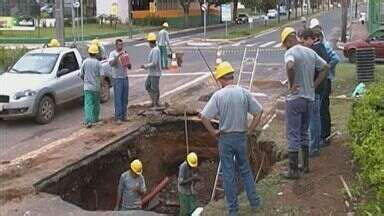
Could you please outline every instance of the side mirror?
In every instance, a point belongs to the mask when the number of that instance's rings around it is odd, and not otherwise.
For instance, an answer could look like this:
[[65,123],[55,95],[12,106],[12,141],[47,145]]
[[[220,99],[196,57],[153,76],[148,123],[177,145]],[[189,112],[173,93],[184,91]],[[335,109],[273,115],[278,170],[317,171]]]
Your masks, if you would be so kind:
[[69,73],[71,71],[67,68],[66,68],[59,70],[57,73],[57,77],[59,77]]

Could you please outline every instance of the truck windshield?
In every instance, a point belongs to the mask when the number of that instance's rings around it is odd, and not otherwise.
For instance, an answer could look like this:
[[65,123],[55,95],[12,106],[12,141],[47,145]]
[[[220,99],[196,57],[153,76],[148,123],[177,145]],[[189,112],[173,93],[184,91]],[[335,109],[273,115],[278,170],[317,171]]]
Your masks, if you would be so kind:
[[32,53],[34,54],[28,54],[19,59],[16,64],[12,67],[11,72],[24,73],[48,74],[52,71],[55,64],[57,60],[58,54],[36,53]]

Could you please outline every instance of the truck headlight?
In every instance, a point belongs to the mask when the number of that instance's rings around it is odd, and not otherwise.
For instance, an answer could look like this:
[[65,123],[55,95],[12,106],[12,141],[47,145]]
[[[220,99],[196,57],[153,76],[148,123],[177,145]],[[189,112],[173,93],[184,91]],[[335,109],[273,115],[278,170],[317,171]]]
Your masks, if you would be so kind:
[[30,90],[26,90],[24,91],[15,93],[14,98],[16,100],[20,99],[20,98],[32,96],[36,94],[36,91]]

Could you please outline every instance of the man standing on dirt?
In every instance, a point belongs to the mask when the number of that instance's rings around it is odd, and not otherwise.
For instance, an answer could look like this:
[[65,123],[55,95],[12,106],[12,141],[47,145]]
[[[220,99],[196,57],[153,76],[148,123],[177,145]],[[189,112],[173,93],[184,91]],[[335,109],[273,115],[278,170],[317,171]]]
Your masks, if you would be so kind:
[[320,24],[319,19],[313,18],[310,22],[310,28],[316,31],[321,31],[321,40],[323,45],[325,46],[328,57],[330,59],[329,63],[330,67],[327,78],[325,81],[323,94],[322,94],[320,114],[321,116],[321,122],[322,126],[321,130],[322,144],[325,146],[329,145],[329,141],[328,138],[331,134],[331,119],[329,107],[330,103],[329,97],[331,93],[332,89],[332,81],[335,76],[335,70],[337,65],[340,61],[339,57],[332,47],[330,43],[326,39],[324,33]]
[[136,159],[130,165],[130,169],[122,174],[119,181],[115,210],[118,211],[136,210],[141,209],[141,198],[146,192],[146,186],[144,178],[142,174],[142,164],[140,160]]
[[[315,98],[315,88],[318,87],[325,77],[329,67],[325,61],[312,50],[299,44],[295,30],[290,27],[285,27],[281,34],[281,43],[287,50],[285,54],[285,62],[288,80],[289,93],[286,99],[286,111],[285,115],[286,123],[286,134],[288,146],[289,167],[288,171],[283,173],[283,176],[288,179],[295,179],[299,178],[298,167],[298,154],[300,147],[305,155],[309,155],[309,146],[308,129],[312,104]],[[303,169],[307,172],[309,172],[309,160],[307,156],[303,161]],[[321,71],[314,82],[315,72],[316,70]]]
[[123,121],[127,121],[127,108],[128,104],[129,86],[128,78],[127,69],[131,69],[131,65],[123,65],[120,58],[125,52],[123,49],[123,42],[120,38],[115,41],[116,49],[110,53],[109,59],[108,61],[112,68],[113,83],[114,95],[115,117],[115,121],[119,124]]
[[99,121],[100,105],[100,96],[101,80],[102,66],[100,62],[96,58],[99,52],[97,45],[93,44],[89,47],[88,52],[90,57],[84,60],[81,67],[80,75],[84,82],[84,123],[86,128],[90,128]]
[[[313,103],[312,108],[309,127],[310,129],[310,141],[309,150],[310,156],[318,156],[320,151],[321,133],[321,118],[320,116],[321,100],[324,89],[325,79],[320,84],[315,90],[315,99]],[[308,28],[302,32],[301,38],[302,38],[303,45],[312,49],[324,60],[329,64],[329,58],[326,51],[325,46],[321,42],[320,38],[321,32],[313,30]],[[315,75],[315,79],[316,79],[320,71],[316,70]],[[308,155],[303,155],[304,158]]]
[[167,48],[170,47],[169,33],[168,33],[167,29],[169,26],[167,22],[164,22],[162,26],[163,28],[159,33],[158,44],[161,54],[161,68],[164,69],[168,69],[168,61]]
[[186,216],[190,215],[196,209],[197,205],[196,200],[196,196],[195,183],[200,180],[197,174],[198,158],[196,153],[192,152],[187,155],[187,159],[179,166],[178,183],[178,189],[180,205],[179,216]]
[[[216,66],[214,74],[215,78],[220,84],[222,88],[215,92],[201,113],[202,122],[211,135],[218,138],[219,155],[224,179],[224,189],[230,216],[238,214],[239,209],[237,197],[237,190],[235,178],[235,168],[234,157],[240,170],[241,178],[245,188],[250,205],[255,213],[260,204],[260,199],[257,193],[247,154],[247,135],[253,134],[255,129],[259,123],[261,117],[262,107],[253,97],[249,92],[238,86],[234,85],[234,68],[227,62],[223,62]],[[217,116],[220,120],[219,129],[215,129],[209,121]],[[249,112],[254,116],[251,124],[248,128],[247,116]]]
[[159,83],[162,72],[161,69],[161,56],[159,47],[156,44],[156,34],[154,33],[149,33],[147,39],[149,43],[151,50],[148,57],[148,63],[140,67],[148,71],[148,75],[147,79],[145,83],[145,87],[152,101],[151,108],[155,109],[159,109],[161,106],[159,99],[160,99],[160,94]]

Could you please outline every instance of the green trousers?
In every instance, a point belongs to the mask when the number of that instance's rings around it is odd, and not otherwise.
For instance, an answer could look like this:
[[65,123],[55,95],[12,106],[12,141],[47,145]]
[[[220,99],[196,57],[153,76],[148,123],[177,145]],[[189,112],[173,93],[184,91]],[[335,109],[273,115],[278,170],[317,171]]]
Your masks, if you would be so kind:
[[84,93],[84,120],[86,124],[89,123],[96,123],[98,120],[99,122],[100,104],[100,93],[95,91],[85,90]]
[[196,195],[189,195],[181,193],[179,193],[179,199],[180,205],[179,216],[187,216],[191,215],[196,208],[197,208],[196,199]]
[[161,58],[161,65],[162,69],[164,69],[168,67],[168,63],[167,48],[166,46],[159,46],[160,50]]

